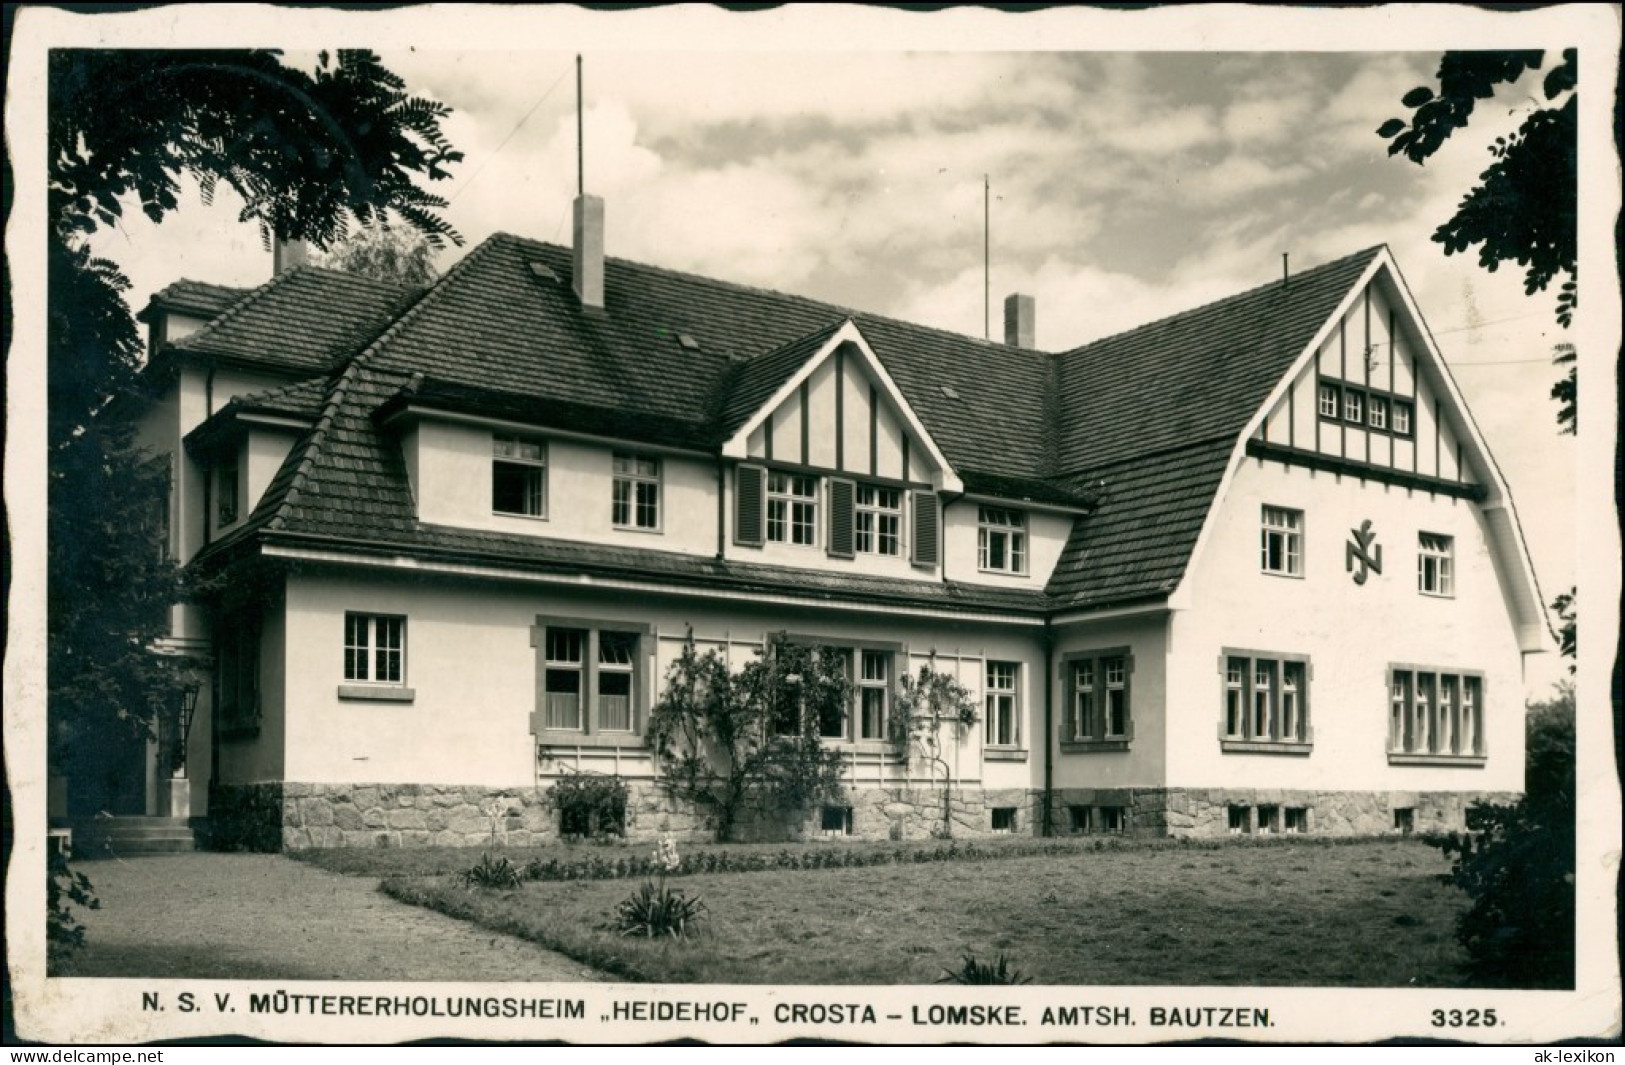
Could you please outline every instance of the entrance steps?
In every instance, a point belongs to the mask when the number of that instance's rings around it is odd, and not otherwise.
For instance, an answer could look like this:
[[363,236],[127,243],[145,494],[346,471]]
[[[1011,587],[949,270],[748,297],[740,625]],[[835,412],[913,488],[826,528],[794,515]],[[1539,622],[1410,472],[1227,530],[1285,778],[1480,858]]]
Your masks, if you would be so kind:
[[189,852],[197,849],[192,819],[149,816],[118,816],[101,818],[75,823],[72,833],[72,848],[74,856],[80,859],[121,858],[155,854],[167,854]]

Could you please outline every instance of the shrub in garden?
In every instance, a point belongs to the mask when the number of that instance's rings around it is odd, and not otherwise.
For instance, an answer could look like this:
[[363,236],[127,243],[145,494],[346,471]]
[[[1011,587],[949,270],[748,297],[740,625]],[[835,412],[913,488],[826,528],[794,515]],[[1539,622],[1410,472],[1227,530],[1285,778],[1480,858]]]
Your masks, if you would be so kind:
[[674,841],[667,837],[655,848],[654,863],[659,875],[658,882],[646,879],[638,890],[618,905],[616,913],[616,928],[624,936],[648,938],[682,938],[692,932],[695,924],[707,914],[705,904],[699,896],[690,897],[680,889],[671,889],[666,882],[667,874],[681,868],[681,862]]
[[73,957],[83,945],[85,931],[70,907],[75,905],[87,909],[100,909],[100,902],[92,892],[91,885],[85,875],[70,868],[64,854],[52,853],[48,865],[47,946],[48,971],[59,975],[70,970]]
[[482,852],[480,861],[462,873],[461,878],[465,886],[470,888],[477,887],[485,889],[510,890],[518,888],[523,882],[524,874],[506,855],[493,858],[489,852]]
[[560,814],[560,834],[567,838],[573,837],[602,839],[624,835],[629,794],[628,784],[619,776],[580,771],[566,771],[549,791],[549,798]]
[[1469,968],[1478,981],[1491,986],[1566,988],[1575,986],[1575,832],[1574,703],[1572,687],[1529,714],[1525,797],[1514,805],[1474,804],[1467,813],[1467,830],[1432,842],[1448,855],[1456,855],[1450,879],[1474,900],[1459,922],[1456,936],[1469,955]]
[[1030,984],[1033,980],[1011,964],[1002,951],[992,963],[980,962],[972,953],[966,952],[958,970],[944,970],[944,976],[936,982],[966,985],[1015,985]]

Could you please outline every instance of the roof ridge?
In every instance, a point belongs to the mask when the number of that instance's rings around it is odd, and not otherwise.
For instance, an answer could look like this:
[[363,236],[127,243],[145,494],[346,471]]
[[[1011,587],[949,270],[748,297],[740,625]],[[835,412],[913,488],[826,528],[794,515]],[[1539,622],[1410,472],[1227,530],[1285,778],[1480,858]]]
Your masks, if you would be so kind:
[[236,319],[285,282],[303,272],[343,279],[379,290],[386,290],[398,298],[420,287],[383,281],[353,273],[305,264],[296,264],[279,271],[268,280],[245,291],[243,296],[197,331],[175,341],[176,347],[193,348],[210,339],[228,323]]
[[[1051,358],[1058,353],[1020,347],[894,316],[850,307],[793,293],[716,278],[616,256],[606,256],[606,261],[675,279],[792,302],[810,310],[834,312],[861,324],[866,319],[952,338],[1002,352]],[[570,253],[570,247],[500,231],[492,234],[487,243],[498,239]],[[775,348],[759,354],[765,354],[779,349]]]
[[[1282,281],[1269,281],[1248,289],[1151,320],[1121,331],[1103,336],[1055,354],[1061,358],[1072,356],[1106,342],[1118,340],[1165,325],[1175,320],[1207,312],[1254,297],[1272,288],[1282,287]],[[1386,243],[1380,243],[1287,276],[1284,288],[1290,292],[1293,282],[1307,279],[1312,275],[1321,274],[1387,248]]]

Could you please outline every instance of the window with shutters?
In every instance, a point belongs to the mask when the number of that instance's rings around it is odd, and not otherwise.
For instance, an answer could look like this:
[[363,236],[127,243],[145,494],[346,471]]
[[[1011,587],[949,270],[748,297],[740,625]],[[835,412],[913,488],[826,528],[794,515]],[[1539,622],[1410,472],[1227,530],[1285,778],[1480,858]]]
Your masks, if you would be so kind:
[[766,506],[766,539],[771,542],[813,547],[817,541],[818,501],[818,478],[810,475],[796,474],[779,471],[769,471],[767,477]]
[[649,709],[653,678],[650,660],[655,646],[653,629],[645,625],[601,620],[539,617],[530,634],[537,658],[536,707],[531,719],[532,731],[540,743],[591,746],[616,746],[638,742]]
[[1391,764],[1457,764],[1482,765],[1485,761],[1483,677],[1477,672],[1445,671],[1420,666],[1394,665],[1388,670],[1388,759]]
[[1221,687],[1220,738],[1222,751],[1236,753],[1310,754],[1314,734],[1310,725],[1309,681],[1311,670],[1308,656],[1232,649],[1225,649],[1220,658]]
[[879,487],[872,485],[857,485],[856,490],[854,545],[856,552],[896,557],[901,554],[902,495],[900,489]]
[[1131,688],[1133,657],[1126,647],[1067,652],[1062,656],[1061,669],[1067,695],[1067,704],[1060,737],[1063,752],[1128,751],[1133,735]]

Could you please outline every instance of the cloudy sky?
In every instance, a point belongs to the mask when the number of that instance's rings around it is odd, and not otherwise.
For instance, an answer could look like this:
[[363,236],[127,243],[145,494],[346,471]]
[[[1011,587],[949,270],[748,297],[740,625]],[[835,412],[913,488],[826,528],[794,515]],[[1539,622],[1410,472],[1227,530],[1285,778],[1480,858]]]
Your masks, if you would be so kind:
[[[424,31],[432,23],[372,23],[347,42],[371,44],[414,91],[452,106],[447,134],[467,159],[437,190],[452,200],[445,214],[468,242],[440,256],[441,269],[496,230],[567,244],[575,175],[575,47],[586,53],[585,134],[588,190],[607,199],[609,254],[803,295],[977,335],[983,331],[983,179],[990,181],[994,332],[1001,296],[1017,290],[1037,297],[1039,346],[1059,350],[1273,280],[1286,252],[1297,270],[1382,242],[1390,245],[1512,488],[1547,599],[1574,583],[1575,444],[1555,431],[1550,351],[1564,336],[1553,320],[1554,292],[1526,298],[1517,269],[1486,274],[1469,255],[1447,256],[1428,238],[1490,160],[1485,147],[1535,106],[1532,83],[1501,94],[1423,168],[1389,156],[1375,132],[1410,87],[1430,82],[1448,35],[1427,51],[1245,51],[1293,39],[1213,25],[1167,44],[1206,51],[1110,50],[1097,13],[985,35],[919,33],[922,50],[904,50],[895,31],[863,37],[864,50],[804,50],[798,22],[759,34],[717,32],[711,23],[616,22],[609,37],[560,23],[559,32]],[[154,228],[132,212],[97,248],[125,266],[134,282],[133,305],[178,276],[248,286],[270,276],[269,256],[229,203],[192,203]],[[1368,23],[1311,22],[1317,48],[1385,41]],[[1140,50],[1163,40],[1164,24],[1141,23],[1123,38]],[[309,33],[290,26],[290,61],[309,61]],[[502,50],[515,42],[544,40],[560,50]],[[1011,50],[958,51],[970,41]]]

